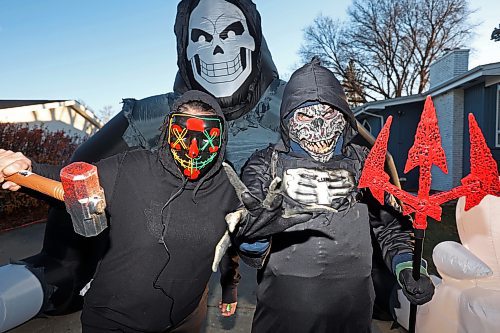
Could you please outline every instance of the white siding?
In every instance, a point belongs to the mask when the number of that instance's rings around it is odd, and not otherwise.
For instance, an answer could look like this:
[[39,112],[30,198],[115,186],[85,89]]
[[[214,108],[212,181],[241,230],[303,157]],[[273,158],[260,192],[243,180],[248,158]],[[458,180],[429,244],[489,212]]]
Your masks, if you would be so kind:
[[2,109],[0,109],[0,122],[21,123],[25,123],[31,127],[42,125],[52,131],[62,130],[71,135],[75,134],[81,136],[94,134],[102,125],[98,119],[94,119],[88,115],[85,109],[71,101],[65,102],[57,102]]

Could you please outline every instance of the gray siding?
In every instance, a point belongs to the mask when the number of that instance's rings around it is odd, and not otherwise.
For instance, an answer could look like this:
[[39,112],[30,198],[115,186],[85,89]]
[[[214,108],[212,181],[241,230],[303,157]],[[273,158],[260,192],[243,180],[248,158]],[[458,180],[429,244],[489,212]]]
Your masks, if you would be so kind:
[[380,119],[376,117],[364,115],[364,114],[357,117],[358,121],[363,124],[364,121],[368,122],[370,129],[371,134],[376,137],[380,131],[381,130]]
[[464,98],[465,112],[464,120],[463,151],[463,165],[464,175],[467,175],[470,171],[470,141],[468,121],[468,114],[473,113],[481,129],[494,158],[499,166],[500,162],[500,148],[495,148],[496,120],[497,85],[490,86],[485,88],[483,84],[479,84],[465,90]]
[[[385,121],[392,114],[393,120],[391,127],[390,136],[388,144],[388,150],[392,154],[400,178],[406,178],[406,182],[402,184],[405,189],[418,189],[418,169],[414,169],[407,174],[403,173],[409,149],[413,144],[417,126],[423,107],[423,101],[395,106],[390,106],[380,111],[376,111],[376,114],[382,115]],[[372,128],[372,135],[377,136],[381,129],[379,123],[379,119],[374,117],[368,117],[365,115],[361,115],[357,118],[361,122],[366,118]]]

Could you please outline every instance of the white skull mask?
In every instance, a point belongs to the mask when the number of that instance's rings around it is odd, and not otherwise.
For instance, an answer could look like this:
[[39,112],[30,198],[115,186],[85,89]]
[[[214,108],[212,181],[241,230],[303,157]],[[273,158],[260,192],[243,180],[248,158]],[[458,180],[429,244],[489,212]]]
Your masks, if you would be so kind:
[[343,114],[339,111],[334,109],[327,105],[321,104],[309,106],[301,108],[295,109],[293,116],[289,121],[289,131],[290,139],[299,144],[313,159],[323,163],[329,160],[333,155],[337,142],[345,127],[347,122]]
[[227,97],[232,95],[243,83],[248,77],[252,70],[252,51],[255,51],[255,40],[250,34],[244,14],[238,7],[224,0],[201,0],[191,14],[189,22],[189,42],[187,48],[187,58],[191,64],[194,78],[203,88],[216,97]]

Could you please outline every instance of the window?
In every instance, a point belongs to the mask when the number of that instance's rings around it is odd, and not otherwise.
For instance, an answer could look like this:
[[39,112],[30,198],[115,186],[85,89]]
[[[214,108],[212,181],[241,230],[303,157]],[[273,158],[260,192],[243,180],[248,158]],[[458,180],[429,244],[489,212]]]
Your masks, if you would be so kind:
[[500,84],[498,85],[497,86],[497,94],[496,113],[496,147],[500,147]]
[[[362,123],[363,126],[372,134],[373,134],[371,128],[370,124],[369,123],[365,118]],[[497,111],[497,117],[498,115],[498,109]],[[499,137],[499,141],[500,143],[500,139]]]

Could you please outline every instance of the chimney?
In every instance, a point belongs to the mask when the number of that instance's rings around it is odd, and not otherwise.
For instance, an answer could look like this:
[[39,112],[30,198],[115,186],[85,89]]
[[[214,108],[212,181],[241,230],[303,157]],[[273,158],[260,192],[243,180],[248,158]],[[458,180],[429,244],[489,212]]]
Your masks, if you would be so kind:
[[447,51],[441,58],[437,60],[430,66],[429,81],[430,89],[439,85],[451,79],[467,72],[468,70],[469,49],[463,49],[455,48]]

